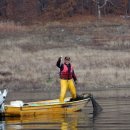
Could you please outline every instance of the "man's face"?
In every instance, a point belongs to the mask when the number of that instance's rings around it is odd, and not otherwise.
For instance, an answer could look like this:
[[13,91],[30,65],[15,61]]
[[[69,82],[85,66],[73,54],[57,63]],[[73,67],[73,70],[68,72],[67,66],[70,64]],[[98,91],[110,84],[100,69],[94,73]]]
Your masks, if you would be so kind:
[[71,61],[66,59],[64,60],[65,64],[69,64],[70,62]]

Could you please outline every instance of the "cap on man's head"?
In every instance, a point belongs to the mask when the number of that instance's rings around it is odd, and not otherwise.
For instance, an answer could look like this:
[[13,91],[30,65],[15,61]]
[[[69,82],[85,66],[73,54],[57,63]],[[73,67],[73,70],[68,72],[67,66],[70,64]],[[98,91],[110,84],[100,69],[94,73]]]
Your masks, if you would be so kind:
[[70,61],[70,57],[68,56],[67,56],[63,59]]

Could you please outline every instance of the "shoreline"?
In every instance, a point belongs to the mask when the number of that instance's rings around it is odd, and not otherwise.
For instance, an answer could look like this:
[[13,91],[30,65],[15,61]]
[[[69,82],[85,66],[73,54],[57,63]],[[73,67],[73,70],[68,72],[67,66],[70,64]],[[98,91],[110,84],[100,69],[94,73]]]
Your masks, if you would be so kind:
[[[53,91],[30,91],[30,92],[28,91],[20,92],[21,91],[17,92],[18,91],[13,92],[9,91],[6,98],[6,102],[9,102],[15,100],[13,101],[20,100],[21,100],[25,102],[30,102],[35,101],[46,100],[55,99],[59,98],[59,93],[60,95],[59,91],[51,92]],[[126,87],[128,88],[122,88],[112,89],[96,90],[86,91],[86,93],[90,93],[94,95],[93,96],[98,100],[99,99],[104,99],[108,98],[113,99],[111,98],[116,99],[123,98],[125,99],[130,98],[130,88]],[[80,94],[85,93],[85,91],[76,91]],[[66,97],[71,95],[70,94],[70,93],[67,93]]]

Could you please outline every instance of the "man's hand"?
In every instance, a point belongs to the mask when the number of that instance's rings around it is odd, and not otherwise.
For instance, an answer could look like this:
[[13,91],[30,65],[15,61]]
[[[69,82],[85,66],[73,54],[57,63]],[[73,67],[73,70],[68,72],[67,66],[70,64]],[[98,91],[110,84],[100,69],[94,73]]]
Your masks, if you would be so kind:
[[61,56],[60,56],[60,57],[61,62],[63,57]]
[[74,81],[77,86],[78,82],[77,79],[76,81]]

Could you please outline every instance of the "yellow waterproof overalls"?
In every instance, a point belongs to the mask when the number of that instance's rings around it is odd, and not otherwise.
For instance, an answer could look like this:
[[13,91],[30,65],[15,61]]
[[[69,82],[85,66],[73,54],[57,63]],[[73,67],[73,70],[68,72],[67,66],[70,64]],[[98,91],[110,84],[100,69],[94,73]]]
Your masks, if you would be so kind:
[[[64,100],[67,90],[69,90],[71,94],[72,98],[76,98],[76,89],[72,78],[68,79],[61,78],[60,83],[61,87],[60,98],[60,102],[63,103],[64,101]],[[64,68],[62,72],[61,73],[62,76],[64,74],[65,76],[68,72],[68,69],[66,65],[64,65]],[[71,68],[70,72],[70,76],[73,70],[72,66]],[[72,77],[71,75],[70,77]]]

